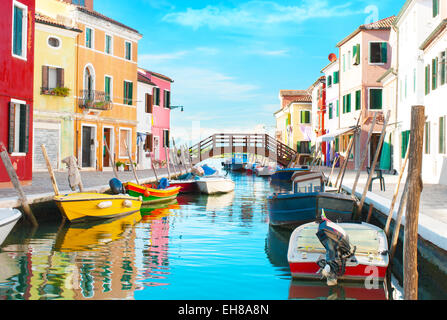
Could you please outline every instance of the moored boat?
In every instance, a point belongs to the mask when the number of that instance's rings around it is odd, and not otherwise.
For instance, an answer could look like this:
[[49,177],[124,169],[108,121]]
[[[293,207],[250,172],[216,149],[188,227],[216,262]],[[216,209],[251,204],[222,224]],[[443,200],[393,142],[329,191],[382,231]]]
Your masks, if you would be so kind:
[[274,172],[271,176],[271,177],[272,182],[278,181],[282,181],[291,182],[291,179],[294,173],[299,172],[307,172],[310,170],[306,167],[301,167],[303,168],[291,168],[279,169]]
[[373,280],[384,281],[389,261],[387,239],[383,230],[373,225],[366,223],[334,223],[324,217],[320,223],[314,222],[302,225],[294,230],[290,238],[287,257],[293,279],[321,279],[325,276],[328,285],[335,285],[338,280],[354,280],[361,281],[367,278]]
[[257,176],[270,176],[274,174],[275,172],[276,171],[272,168],[268,166],[263,166],[265,167],[257,167],[255,171]]
[[193,179],[189,180],[170,180],[169,183],[170,187],[176,187],[180,188],[179,193],[194,193],[199,192],[199,190],[197,184],[197,180]]
[[122,194],[113,195],[96,193],[75,193],[69,194],[55,196],[54,200],[62,213],[69,221],[73,222],[96,219],[108,219],[127,215],[139,211],[142,203],[141,199]]
[[214,194],[232,192],[235,188],[235,183],[230,179],[229,179],[222,177],[202,177],[201,179],[197,180],[197,184],[199,189],[201,193],[210,194]]
[[139,198],[140,196],[142,199],[142,204],[151,204],[164,202],[169,201],[176,198],[181,188],[180,186],[174,187],[168,187],[164,189],[156,189],[151,186],[147,185],[140,185],[130,182],[124,184],[125,191],[131,196]]
[[0,209],[0,245],[2,244],[9,234],[19,219],[21,218],[22,214],[18,209],[8,208],[4,208]]

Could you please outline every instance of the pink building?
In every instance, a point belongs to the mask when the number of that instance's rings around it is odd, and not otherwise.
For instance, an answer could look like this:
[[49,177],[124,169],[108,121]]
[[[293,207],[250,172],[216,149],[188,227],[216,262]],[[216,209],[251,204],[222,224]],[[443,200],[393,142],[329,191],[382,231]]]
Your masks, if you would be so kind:
[[144,77],[148,79],[154,87],[153,88],[151,99],[152,107],[151,105],[152,113],[152,124],[151,133],[153,141],[152,146],[153,159],[156,161],[166,161],[165,145],[169,149],[170,133],[171,89],[171,85],[174,81],[168,77],[161,74],[140,68],[139,67],[139,72],[145,72]]

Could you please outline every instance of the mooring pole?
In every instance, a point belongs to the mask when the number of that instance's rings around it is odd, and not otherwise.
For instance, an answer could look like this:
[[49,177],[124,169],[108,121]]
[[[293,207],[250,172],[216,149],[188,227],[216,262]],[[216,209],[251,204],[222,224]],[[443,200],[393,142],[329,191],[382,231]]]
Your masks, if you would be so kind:
[[420,197],[423,187],[421,172],[422,171],[423,143],[425,116],[425,106],[412,106],[411,119],[410,140],[408,177],[409,181],[408,190],[408,198],[406,210],[404,245],[404,298],[407,300],[418,300],[418,282],[417,259],[418,223]]
[[131,154],[126,141],[124,141],[124,144],[126,148],[128,156],[130,163],[131,168],[135,178],[138,185],[141,185],[139,181],[133,161],[131,157]]
[[21,185],[19,179],[15,170],[12,164],[7,151],[2,143],[2,151],[0,152],[0,156],[3,162],[9,177],[15,189],[18,194],[20,202],[21,203],[25,213],[33,226],[34,227],[38,227],[37,221],[30,207],[25,194]]
[[46,162],[47,168],[50,175],[51,180],[53,187],[54,192],[57,197],[59,194],[59,189],[57,183],[52,166],[47,153],[46,148],[44,144],[42,144],[41,147],[44,158]]

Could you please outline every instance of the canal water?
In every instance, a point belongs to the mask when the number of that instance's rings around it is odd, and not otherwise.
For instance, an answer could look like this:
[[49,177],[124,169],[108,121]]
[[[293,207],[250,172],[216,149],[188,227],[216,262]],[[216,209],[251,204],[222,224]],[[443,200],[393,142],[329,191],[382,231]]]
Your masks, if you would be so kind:
[[0,300],[31,300],[62,299],[79,300],[102,299],[169,300],[276,300],[299,299],[385,299],[385,293],[382,287],[368,290],[361,284],[345,284],[329,289],[323,281],[292,281],[287,261],[287,250],[290,233],[269,228],[266,196],[278,187],[271,186],[267,178],[231,173],[230,177],[236,182],[236,189],[233,193],[217,196],[193,195],[179,196],[177,202],[146,208],[140,213],[121,219],[100,224],[62,225],[58,222],[42,224],[34,233],[23,232],[17,226],[0,248]]

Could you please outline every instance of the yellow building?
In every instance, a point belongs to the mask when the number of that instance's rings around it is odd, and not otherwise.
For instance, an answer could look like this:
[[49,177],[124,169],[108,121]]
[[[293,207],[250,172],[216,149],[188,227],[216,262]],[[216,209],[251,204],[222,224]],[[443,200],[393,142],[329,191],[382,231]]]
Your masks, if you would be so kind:
[[33,171],[46,170],[46,164],[41,151],[41,144],[45,145],[54,170],[60,168],[62,159],[73,154],[74,136],[75,102],[76,93],[75,88],[76,71],[75,46],[77,37],[81,31],[75,27],[66,25],[39,12],[37,6],[35,24],[34,103],[34,134]]
[[76,66],[74,92],[75,100],[74,135],[73,154],[77,157],[79,165],[85,170],[111,170],[113,161],[106,150],[106,144],[110,148],[114,161],[129,162],[126,147],[126,143],[134,160],[136,152],[136,141],[137,109],[136,105],[137,77],[137,64],[138,42],[142,37],[137,31],[93,10],[93,1],[86,1],[81,5],[77,5],[58,0],[37,0],[36,5],[43,13],[51,18],[74,25],[81,30],[76,39],[76,49],[74,57]]
[[310,153],[310,148],[312,132],[311,116],[312,106],[312,96],[305,90],[280,90],[279,98],[281,102],[281,109],[274,113],[276,120],[276,138],[283,143],[302,154],[306,154]]

